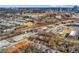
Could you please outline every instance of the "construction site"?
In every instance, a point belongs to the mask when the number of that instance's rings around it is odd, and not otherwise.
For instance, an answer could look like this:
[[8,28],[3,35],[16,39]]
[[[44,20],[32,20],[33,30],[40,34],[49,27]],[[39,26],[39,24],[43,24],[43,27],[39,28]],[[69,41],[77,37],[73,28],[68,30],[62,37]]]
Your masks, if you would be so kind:
[[61,7],[63,8],[57,7],[58,8],[53,7],[49,8],[0,8],[0,53],[79,53],[79,7],[75,6],[72,8],[65,8]]

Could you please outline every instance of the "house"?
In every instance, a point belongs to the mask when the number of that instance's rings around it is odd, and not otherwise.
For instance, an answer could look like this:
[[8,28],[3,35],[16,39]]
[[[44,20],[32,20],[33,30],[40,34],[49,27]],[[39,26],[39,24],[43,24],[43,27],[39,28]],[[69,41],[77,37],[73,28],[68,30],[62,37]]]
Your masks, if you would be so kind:
[[24,46],[28,45],[28,42],[24,40],[20,42],[19,42],[16,44],[14,46],[19,49],[20,48]]
[[7,53],[15,53],[20,52],[18,51],[20,50],[15,47],[9,47],[3,50]]
[[11,44],[9,43],[11,42],[6,41],[8,40],[3,40],[1,41],[0,42],[0,48],[5,47]]
[[69,35],[69,36],[74,37],[74,38],[79,40],[79,31],[71,31]]

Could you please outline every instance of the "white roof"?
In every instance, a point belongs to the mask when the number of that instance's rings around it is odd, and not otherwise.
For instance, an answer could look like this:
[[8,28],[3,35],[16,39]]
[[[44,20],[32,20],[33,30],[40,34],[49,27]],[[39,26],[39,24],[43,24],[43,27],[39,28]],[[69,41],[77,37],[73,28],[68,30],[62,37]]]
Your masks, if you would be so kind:
[[23,35],[20,35],[13,37],[13,40],[16,41],[22,40],[25,35],[21,34]]
[[75,31],[71,31],[70,36],[75,36],[77,32]]
[[0,42],[0,47],[8,46],[10,43],[8,41],[4,40],[3,40],[1,41]]

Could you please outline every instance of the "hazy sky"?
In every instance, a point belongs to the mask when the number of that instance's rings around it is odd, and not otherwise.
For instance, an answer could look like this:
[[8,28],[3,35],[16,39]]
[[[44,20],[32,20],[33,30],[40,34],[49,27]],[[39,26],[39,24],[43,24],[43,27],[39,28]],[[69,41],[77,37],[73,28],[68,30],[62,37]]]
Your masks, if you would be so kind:
[[0,7],[73,7],[75,5],[0,5]]

